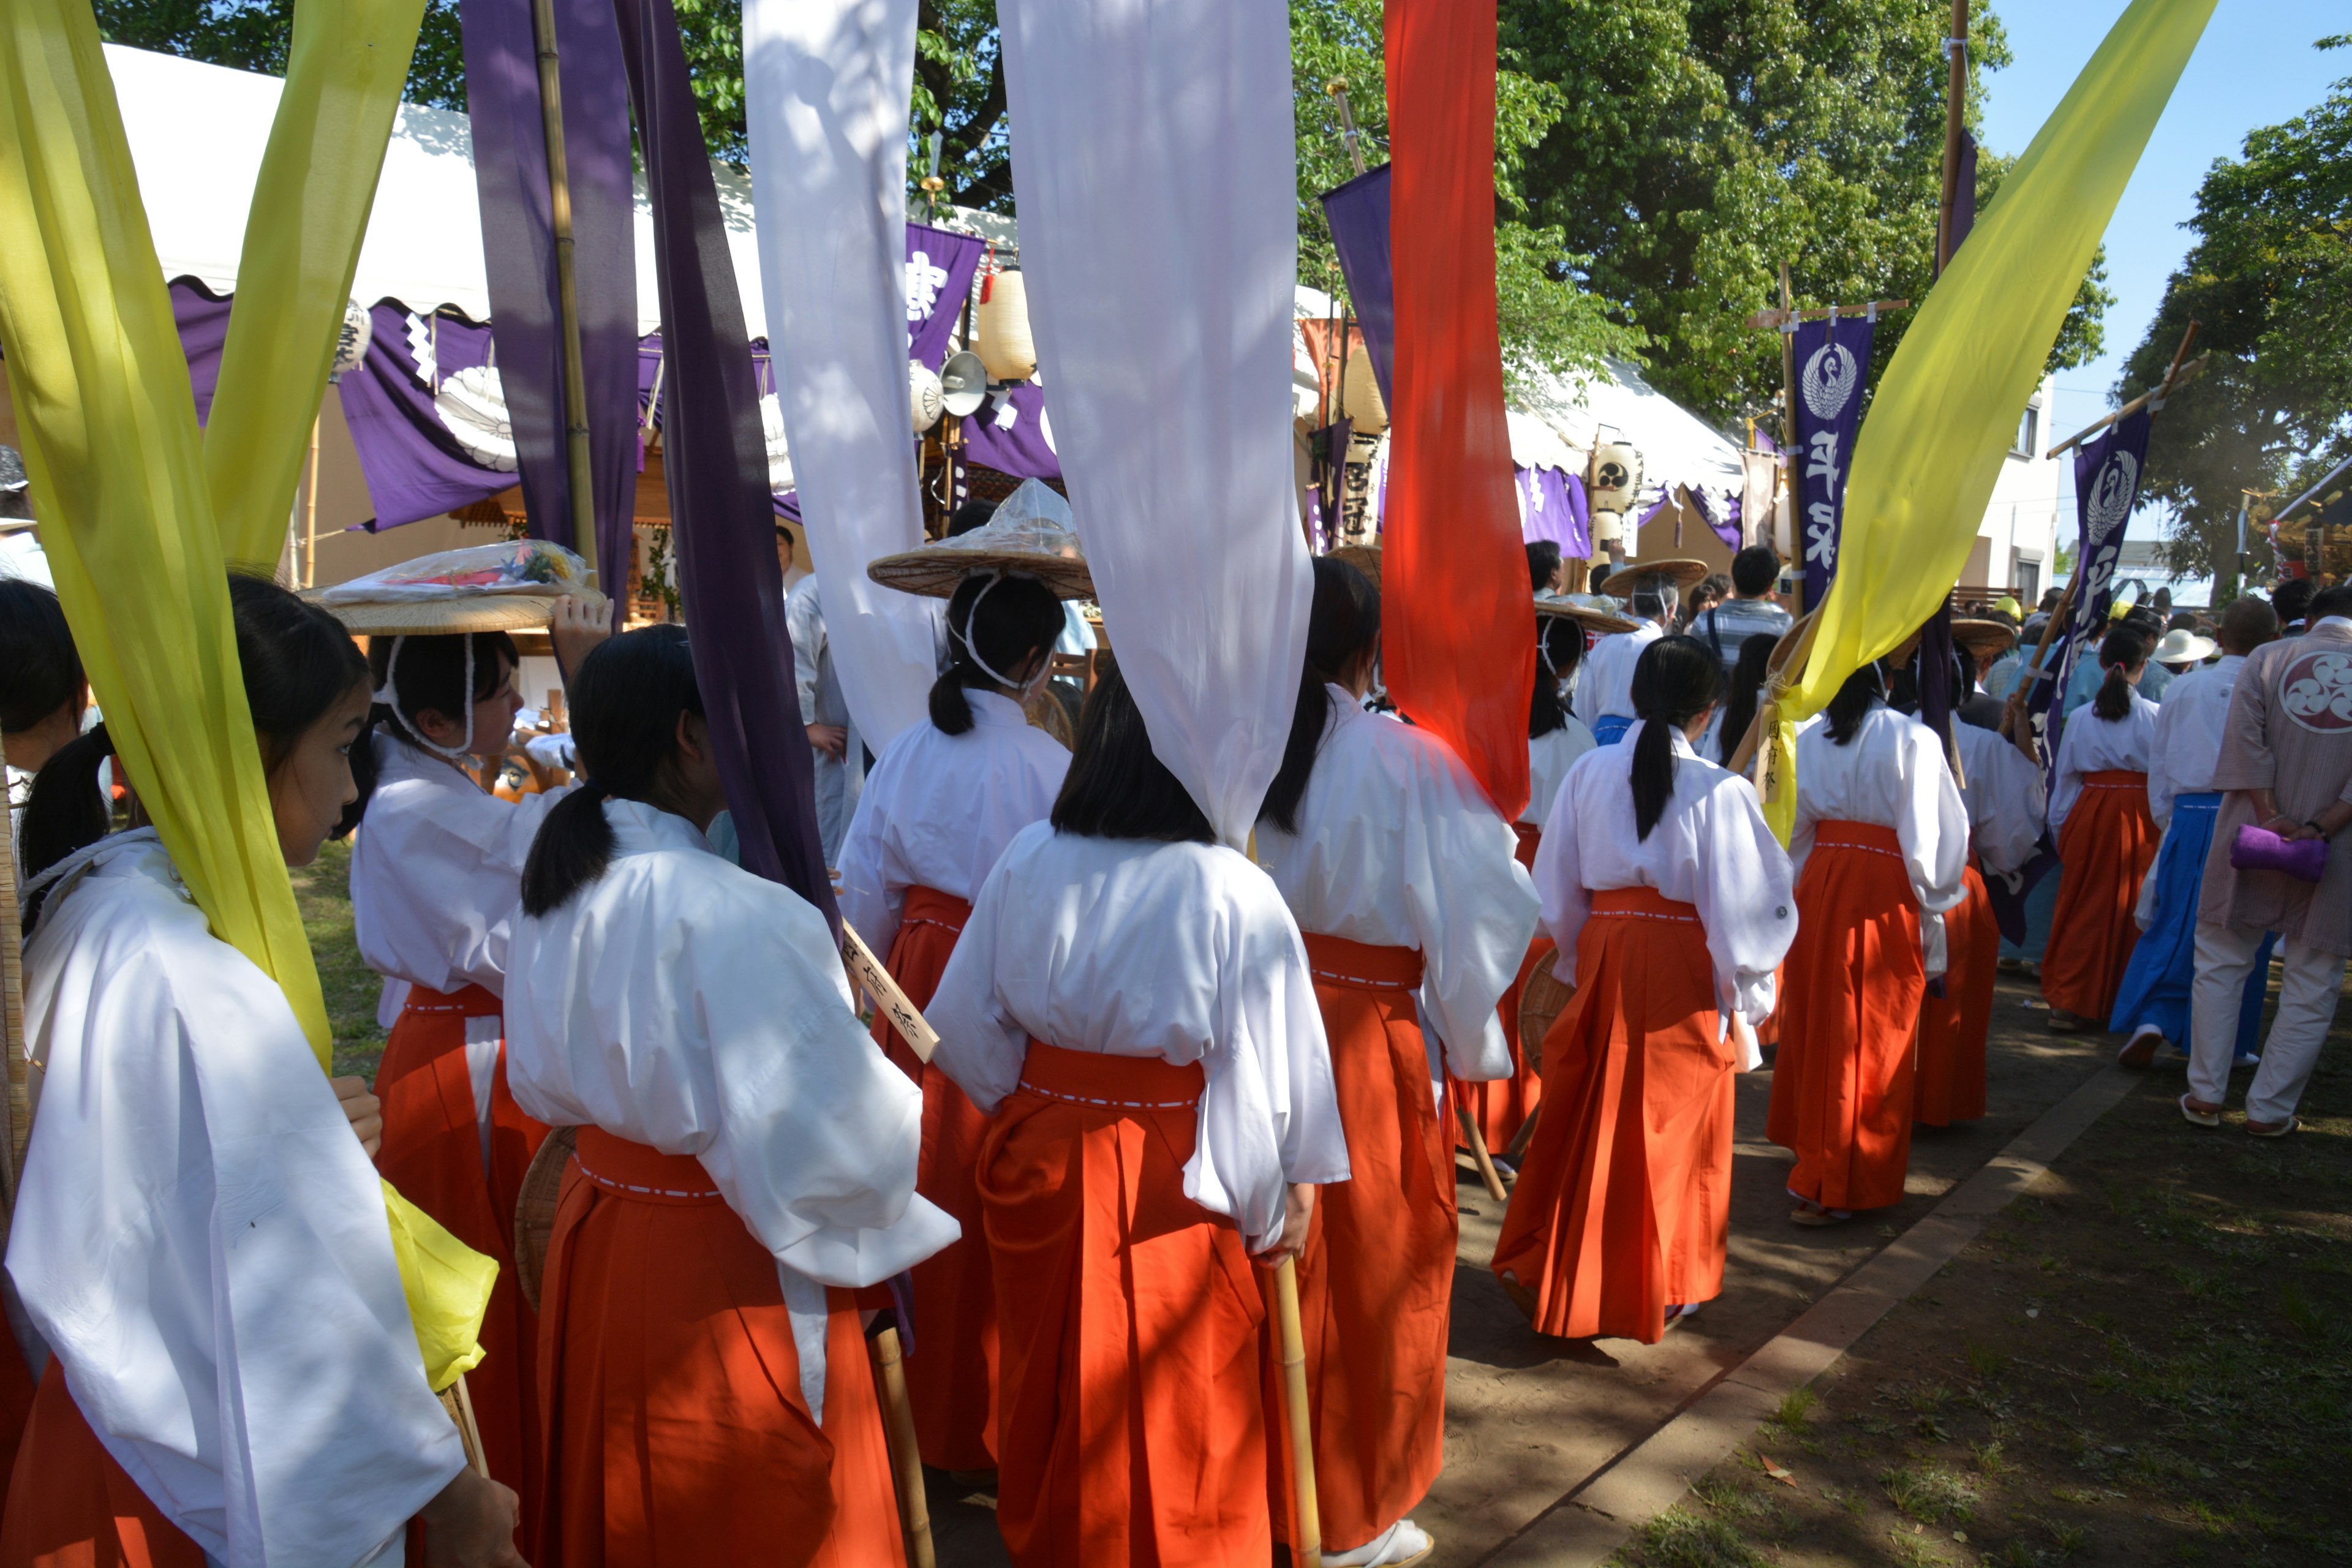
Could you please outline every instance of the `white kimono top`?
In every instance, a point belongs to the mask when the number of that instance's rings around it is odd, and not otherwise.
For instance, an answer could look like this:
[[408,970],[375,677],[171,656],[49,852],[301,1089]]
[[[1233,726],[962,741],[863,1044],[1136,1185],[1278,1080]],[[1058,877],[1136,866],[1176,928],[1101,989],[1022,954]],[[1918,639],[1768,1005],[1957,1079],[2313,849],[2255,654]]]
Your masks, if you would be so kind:
[[1514,1067],[1496,1006],[1517,973],[1536,926],[1540,903],[1515,853],[1517,839],[1454,752],[1427,731],[1363,714],[1344,689],[1332,686],[1333,711],[1297,815],[1295,837],[1262,821],[1257,831],[1257,854],[1301,930],[1369,944],[1417,950],[1424,961],[1420,1013],[1444,1043],[1447,1068],[1465,1082],[1509,1078]]
[[852,717],[830,647],[817,576],[813,572],[794,585],[785,599],[786,629],[793,649],[796,696],[803,725],[824,724],[845,728],[848,734],[842,758],[812,745],[815,801],[822,847],[828,866],[837,865],[841,847],[864,780],[864,743]]
[[1956,721],[1952,728],[1965,778],[1962,793],[1974,849],[1987,872],[2005,874],[2018,870],[2033,856],[2043,826],[2047,795],[2042,771],[2000,733]]
[[1598,743],[1591,731],[1580,720],[1567,715],[1561,728],[1540,737],[1530,738],[1530,802],[1517,821],[1536,826],[1539,831],[1546,827],[1560,784],[1574,763]]
[[1576,981],[1577,944],[1596,892],[1650,886],[1668,900],[1694,905],[1706,935],[1719,1010],[1760,1023],[1776,1006],[1776,973],[1798,931],[1792,864],[1766,823],[1754,787],[1748,780],[1698,756],[1682,734],[1674,735],[1675,781],[1669,805],[1646,839],[1638,837],[1630,779],[1634,744],[1647,721],[1639,721],[1618,746],[1597,749],[1570,770],[1552,811],[1555,824],[1538,850],[1534,880],[1541,895],[1543,926],[1559,948],[1554,975],[1569,984]]
[[2124,718],[2113,721],[2102,720],[2088,705],[2067,717],[2060,741],[2049,810],[2049,828],[2054,837],[2080,797],[2084,775],[2107,770],[2149,773],[2159,708],[2135,689],[2131,694],[2131,708]]
[[457,1432],[428,1385],[393,1252],[382,1186],[278,984],[213,934],[152,829],[102,840],[53,888],[26,955],[25,1018],[41,1093],[6,1262],[31,1321],[64,1366],[79,1405],[104,1447],[175,1525],[228,1568],[400,1563],[404,1527],[466,1464]]
[[887,960],[909,887],[927,887],[971,903],[1013,835],[1048,816],[1071,759],[1059,741],[1028,723],[1020,705],[1001,694],[966,689],[974,727],[961,735],[948,736],[926,719],[902,733],[878,759],[860,797],[840,854],[840,910],[877,956]]
[[349,886],[360,954],[371,968],[391,979],[447,994],[475,984],[502,996],[512,928],[519,916],[520,878],[533,840],[549,810],[570,788],[531,795],[511,804],[484,791],[452,765],[403,741],[379,732],[373,740],[380,778],[354,841]]
[[884,1057],[853,1011],[848,983],[824,918],[792,890],[729,865],[687,819],[641,803],[609,799],[603,806],[618,843],[608,871],[547,916],[518,921],[507,997],[509,1078],[518,1105],[551,1125],[593,1125],[621,1138],[698,1160],[730,1207],[785,1269],[789,1305],[797,1275],[824,1285],[856,1289],[886,1279],[955,1241],[959,1224],[914,1192],[922,1103],[919,1089]]
[[1631,697],[1633,672],[1641,653],[1649,644],[1666,635],[1655,622],[1643,622],[1632,632],[1611,634],[1598,639],[1583,661],[1576,711],[1590,724],[1610,714],[1632,719],[1634,711]]
[[1209,1211],[1234,1218],[1253,1250],[1279,1240],[1286,1184],[1344,1182],[1350,1173],[1324,1029],[1299,931],[1271,879],[1239,852],[1215,845],[1098,838],[1060,833],[1041,822],[1015,836],[983,888],[927,1016],[942,1038],[935,1060],[985,1114],[1018,1088],[1030,1037],[1065,1049],[1202,1064],[1205,1079],[1194,1152],[1185,1167],[1185,1194]]
[[2179,795],[2211,791],[2237,677],[2247,662],[2243,655],[2226,655],[2213,665],[2198,668],[2171,682],[2158,705],[2147,769],[2150,814],[2160,826],[2168,826],[2174,801]]
[[1963,900],[1969,831],[1967,811],[1937,736],[1921,721],[1882,704],[1864,714],[1849,743],[1840,746],[1832,738],[1826,720],[1798,733],[1798,807],[1789,851],[1801,879],[1820,822],[1843,820],[1890,827],[1895,832],[1909,882],[1919,907],[1927,975],[1943,974],[1948,965],[1943,914]]

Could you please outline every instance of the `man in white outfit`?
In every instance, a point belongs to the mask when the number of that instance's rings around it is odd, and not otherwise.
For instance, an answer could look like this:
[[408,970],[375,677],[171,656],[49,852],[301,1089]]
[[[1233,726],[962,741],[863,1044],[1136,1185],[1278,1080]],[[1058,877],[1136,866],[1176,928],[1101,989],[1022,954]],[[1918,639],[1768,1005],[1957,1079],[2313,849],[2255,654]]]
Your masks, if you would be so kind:
[[853,722],[827,637],[817,575],[812,573],[793,587],[785,600],[786,623],[793,651],[798,703],[813,753],[815,801],[823,852],[828,868],[835,864],[864,781],[864,745]]

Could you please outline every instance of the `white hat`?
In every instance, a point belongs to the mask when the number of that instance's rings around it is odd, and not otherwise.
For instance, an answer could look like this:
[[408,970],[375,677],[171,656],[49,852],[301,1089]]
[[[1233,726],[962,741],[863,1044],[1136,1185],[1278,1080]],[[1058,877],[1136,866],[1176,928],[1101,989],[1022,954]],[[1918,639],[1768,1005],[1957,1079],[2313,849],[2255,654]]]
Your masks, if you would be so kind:
[[2213,655],[2219,647],[2215,641],[2181,627],[2177,627],[2166,633],[2149,657],[2156,662],[2166,665],[2200,663]]

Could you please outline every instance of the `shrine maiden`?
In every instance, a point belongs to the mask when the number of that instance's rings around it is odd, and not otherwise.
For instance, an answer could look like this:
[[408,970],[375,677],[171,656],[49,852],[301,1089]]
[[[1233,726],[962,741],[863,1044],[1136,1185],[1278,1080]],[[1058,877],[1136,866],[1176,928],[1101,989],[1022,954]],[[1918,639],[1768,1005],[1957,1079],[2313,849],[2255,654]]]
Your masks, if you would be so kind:
[[1325,556],[1314,562],[1314,594],[1299,700],[1282,766],[1266,795],[1257,832],[1258,855],[1303,932],[1348,1144],[1350,1181],[1324,1194],[1299,1268],[1322,1530],[1332,1564],[1402,1563],[1427,1549],[1427,1536],[1405,1516],[1442,1468],[1445,1357],[1457,1235],[1452,1129],[1444,1080],[1507,1080],[1514,1066],[1496,1008],[1521,965],[1539,908],[1527,872],[1514,858],[1515,837],[1466,767],[1429,731],[1364,712],[1359,704],[1379,650],[1380,594],[1354,566]]
[[855,1568],[902,1562],[899,1521],[872,1373],[852,1292],[906,1269],[955,1239],[955,1223],[914,1193],[922,1096],[866,1034],[825,919],[796,894],[723,860],[703,835],[725,803],[685,631],[660,626],[614,637],[584,658],[573,689],[574,739],[590,782],[550,811],[527,864],[507,984],[509,1072],[518,1103],[546,1122],[580,1129],[557,1210],[541,1289],[539,1375],[546,1433],[535,1561],[543,1568],[674,1568],[751,1561]]
[[[915,1006],[926,1009],[971,911],[971,901],[1013,836],[1048,815],[1070,763],[1066,748],[1026,720],[1022,701],[1044,683],[1065,622],[1059,599],[1037,578],[990,570],[966,575],[947,604],[951,661],[930,689],[928,718],[894,740],[867,778],[841,854],[841,912],[887,965]],[[962,1238],[917,1267],[913,1275],[914,1346],[905,1363],[924,1461],[954,1472],[993,1468],[996,1332],[993,1290],[973,1175],[987,1121],[938,1065],[919,1062],[884,1019],[877,1018],[876,1039],[924,1093],[923,1137],[918,1191],[961,1223]]]
[[1799,930],[1787,959],[1767,1135],[1797,1155],[1788,1184],[1797,1223],[1820,1225],[1849,1219],[1853,1210],[1893,1205],[1903,1197],[1914,1105],[1913,1041],[1927,978],[1948,968],[1943,916],[1966,896],[1967,811],[1936,735],[1919,721],[1885,705],[1880,667],[1866,664],[1850,676],[1815,725],[1797,741],[1797,815],[1790,849],[1798,875]]
[[2147,668],[2150,641],[2128,626],[2108,631],[2097,652],[2105,677],[2091,704],[2067,716],[2058,747],[2048,820],[2064,870],[2042,973],[2042,992],[2051,1006],[2049,1027],[2061,1032],[2100,1027],[2110,1016],[2140,931],[2133,917],[2143,880],[2155,861],[2159,831],[2149,812],[2148,771],[2158,709],[2136,689]]
[[[152,827],[105,836],[92,774],[111,744],[103,727],[58,751],[43,771],[26,820],[26,908],[37,917],[26,951],[26,1019],[38,1107],[9,1238],[6,1267],[50,1353],[0,1530],[0,1564],[154,1568],[399,1563],[409,1521],[427,1525],[429,1562],[515,1564],[516,1495],[467,1468],[458,1433],[428,1384],[385,1218],[384,1193],[369,1156],[378,1120],[357,1079],[329,1081],[278,984],[211,930]],[[238,664],[268,781],[270,818],[287,864],[308,865],[357,794],[348,757],[368,715],[371,685],[365,661],[334,618],[263,580],[230,580]]]
[[1642,712],[1631,744],[1601,749],[1579,763],[1566,779],[1535,869],[1546,928],[1559,945],[1559,975],[1578,988],[1544,1044],[1546,1101],[1508,1207],[1491,1267],[1540,1333],[1570,1338],[1612,1336],[1656,1342],[1669,1321],[1720,1293],[1727,1236],[1734,1104],[1732,1074],[1743,1065],[1731,1020],[1759,1023],[1775,1006],[1775,972],[1798,928],[1790,861],[1765,823],[1753,786],[1694,751],[1723,685],[1722,667],[1707,645],[1686,636],[1655,640],[1638,661],[1633,697]]
[[1104,1563],[1264,1563],[1272,1551],[1262,1361],[1265,1297],[1251,1262],[1295,1253],[1308,1230],[1317,1184],[1345,1182],[1350,1168],[1306,950],[1275,885],[1240,853],[1217,844],[1206,817],[1155,753],[1134,700],[1112,665],[1083,710],[1076,754],[1050,820],[1016,835],[982,889],[928,1014],[942,1038],[937,1059],[992,1122],[977,1176],[996,1287],[1001,1351],[997,1521],[1018,1568],[1068,1568]]

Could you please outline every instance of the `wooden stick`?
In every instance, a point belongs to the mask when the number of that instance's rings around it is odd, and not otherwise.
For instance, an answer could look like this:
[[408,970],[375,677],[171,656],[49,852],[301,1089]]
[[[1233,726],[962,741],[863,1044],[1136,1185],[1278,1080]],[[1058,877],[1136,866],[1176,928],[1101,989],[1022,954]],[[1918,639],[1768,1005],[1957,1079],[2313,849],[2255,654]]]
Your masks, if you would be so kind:
[[[2130,415],[2147,404],[2194,379],[2210,367],[2211,357],[2209,353],[2184,366],[2176,364],[2175,372],[2168,374],[2166,381],[2048,449],[2044,456],[2054,458]],[[2191,336],[2196,329],[2197,323],[2192,323]]]
[[1322,1556],[1313,1445],[1299,1302],[1294,1258],[1286,1256],[1276,1267],[1275,1277],[1281,1363],[1291,1437],[1297,1508],[1294,1552],[1298,1568],[1321,1568]]
[[[1768,693],[1770,679],[1792,662],[1796,668],[1786,684],[1791,684],[1804,673],[1820,618],[1817,611],[1810,611],[1783,634],[1768,663]],[[1761,700],[1728,764],[1730,772],[1745,773],[1759,751],[1764,738],[1763,725],[1767,709],[1778,706]]]
[[940,1038],[846,920],[842,924],[844,961],[854,982],[862,987],[919,1060],[929,1064]]
[[1955,247],[1953,236],[1967,89],[1967,51],[1969,18],[1969,0],[1952,0],[1951,30],[1946,44],[1948,61],[1947,121],[1943,155],[1939,216],[1937,240],[1937,276],[1948,266]]
[[1507,1200],[1507,1190],[1504,1185],[1480,1131],[1458,1095],[1450,1095],[1459,1126],[1470,1146],[1475,1162],[1490,1197],[1499,1202]]
[[[1797,450],[1797,395],[1794,362],[1793,334],[1783,333],[1781,337],[1783,380],[1783,428],[1781,444],[1784,449],[1792,453]],[[1793,315],[1795,311],[1790,266],[1785,261],[1780,265],[1779,279],[1783,315]],[[1799,544],[1801,563],[1802,527],[1799,525],[1793,542]]]
[[0,1211],[11,1216],[28,1142],[30,1120],[26,1039],[22,994],[21,926],[15,876],[14,853],[0,853],[0,1047],[5,1051],[5,1157],[0,1163]]
[[1523,1158],[1531,1142],[1541,1108],[1540,1100],[1529,1112],[1512,1140],[1507,1152],[1507,1157],[1516,1163]]
[[927,1495],[914,1415],[903,1368],[899,1337],[896,1327],[886,1328],[870,1342],[884,1401],[886,1433],[897,1476],[902,1526],[908,1541],[910,1568],[936,1568],[936,1557],[928,1514]]
[[1864,315],[1869,311],[1888,311],[1909,308],[1912,302],[1906,299],[1874,300],[1866,305],[1842,305],[1801,310],[1785,307],[1779,309],[1768,308],[1751,314],[1744,323],[1751,330],[1779,330],[1799,321],[1827,319],[1833,316],[1851,318]]
[[551,217],[556,261],[570,498],[574,550],[593,572],[597,564],[587,409],[578,305],[574,248],[553,0],[533,0],[532,11],[547,164],[551,191]]
[[458,1430],[467,1464],[485,1479],[490,1478],[464,1374],[460,1373],[455,1383],[440,1393],[439,1399]]
[[305,542],[302,558],[301,584],[305,589],[315,585],[315,554],[317,540],[317,489],[319,472],[320,424],[322,415],[315,413],[310,442],[308,463],[308,479],[305,497]]

